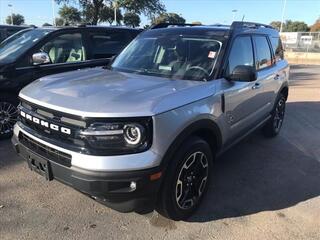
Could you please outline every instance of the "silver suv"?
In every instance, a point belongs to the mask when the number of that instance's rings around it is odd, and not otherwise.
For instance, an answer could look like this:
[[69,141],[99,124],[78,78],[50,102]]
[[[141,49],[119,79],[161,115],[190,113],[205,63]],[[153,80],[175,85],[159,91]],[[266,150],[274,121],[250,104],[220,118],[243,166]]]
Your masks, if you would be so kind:
[[284,119],[285,105],[288,95],[288,80],[289,70],[288,63],[283,58],[283,51],[278,32],[269,26],[255,23],[235,22],[230,26],[215,25],[211,26],[173,26],[163,24],[141,34],[106,68],[96,68],[81,70],[44,77],[24,88],[20,93],[20,121],[15,125],[13,141],[16,150],[27,162],[30,169],[42,175],[48,180],[56,179],[84,193],[103,204],[122,212],[135,211],[141,213],[146,213],[156,208],[163,215],[174,220],[185,219],[198,207],[212,176],[212,166],[216,155],[224,151],[250,133],[261,127],[265,136],[274,137],[279,133]]

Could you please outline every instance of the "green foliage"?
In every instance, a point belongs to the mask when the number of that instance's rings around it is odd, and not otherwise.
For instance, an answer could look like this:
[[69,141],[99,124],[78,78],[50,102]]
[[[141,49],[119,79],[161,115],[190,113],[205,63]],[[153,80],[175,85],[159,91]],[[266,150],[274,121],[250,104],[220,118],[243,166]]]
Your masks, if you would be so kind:
[[61,18],[55,18],[55,25],[58,26],[64,26],[64,20]]
[[63,20],[65,24],[70,25],[75,25],[80,23],[82,19],[81,18],[81,14],[79,10],[77,8],[65,5],[61,8],[60,7],[59,14],[60,16]]
[[[299,21],[286,20],[286,21],[287,22],[283,23],[283,27],[282,31],[285,32],[307,32],[310,30],[308,26],[305,22]],[[277,29],[279,32],[281,27],[281,22],[279,21],[274,21],[270,23],[270,25]]]
[[52,24],[46,23],[45,23],[41,26],[45,27],[49,27],[53,25]]
[[110,23],[114,15],[114,13],[109,10],[114,10],[114,4],[116,3],[118,11],[117,12],[117,19],[118,25],[123,18],[120,10],[124,10],[132,13],[139,14],[143,14],[151,18],[164,12],[165,8],[161,1],[162,0],[54,0],[59,4],[63,3],[76,2],[80,4],[82,10],[82,14],[86,22],[96,25],[98,22],[102,22],[106,21]]
[[[108,6],[106,6],[101,10],[100,15],[99,23],[100,22],[109,22],[111,25],[114,21],[114,17],[115,19],[114,13],[114,9]],[[123,17],[120,9],[117,9],[117,24],[119,25],[123,19]]]
[[165,12],[165,7],[161,2],[160,0],[119,0],[117,1],[119,5],[119,6],[131,12],[138,14],[143,14],[150,18],[151,19],[158,15],[159,15]]
[[164,13],[162,14],[161,14],[152,21],[152,24],[167,23],[179,24],[183,24],[187,21],[184,18],[179,15],[175,13]]
[[[13,12],[13,14],[6,17],[6,22],[7,24],[20,25],[25,23],[25,20],[23,15],[19,14],[14,14]],[[13,20],[13,24],[12,22]]]
[[305,32],[309,31],[309,27],[308,26],[305,22],[299,21],[295,21],[287,20],[283,27],[283,32]]
[[270,25],[279,31],[280,31],[281,25],[281,21],[274,21],[270,23]]
[[141,21],[139,15],[135,13],[131,12],[126,12],[128,13],[125,13],[123,20],[125,25],[128,26],[134,27],[138,27],[140,25]]

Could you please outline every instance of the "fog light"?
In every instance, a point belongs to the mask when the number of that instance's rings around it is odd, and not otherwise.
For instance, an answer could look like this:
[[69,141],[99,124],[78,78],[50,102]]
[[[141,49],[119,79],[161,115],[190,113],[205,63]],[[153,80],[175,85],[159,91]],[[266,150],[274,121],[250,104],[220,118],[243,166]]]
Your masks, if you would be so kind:
[[130,187],[132,191],[136,190],[136,182],[132,181],[130,184]]

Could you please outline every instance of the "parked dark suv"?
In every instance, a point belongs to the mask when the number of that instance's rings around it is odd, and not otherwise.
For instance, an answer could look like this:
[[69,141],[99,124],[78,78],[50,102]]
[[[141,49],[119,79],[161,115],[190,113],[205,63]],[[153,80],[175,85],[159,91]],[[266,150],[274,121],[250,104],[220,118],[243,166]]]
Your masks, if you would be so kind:
[[10,36],[20,31],[29,27],[30,26],[23,26],[7,25],[0,25],[0,42],[1,42]]
[[48,75],[82,68],[91,67],[102,66],[107,64],[112,56],[117,54],[133,39],[141,32],[141,30],[121,27],[102,27],[84,26],[82,27],[52,28],[37,28],[30,30],[21,31],[0,45],[0,138],[4,138],[9,137],[12,133],[12,129],[17,117],[18,92],[25,86],[36,79]]

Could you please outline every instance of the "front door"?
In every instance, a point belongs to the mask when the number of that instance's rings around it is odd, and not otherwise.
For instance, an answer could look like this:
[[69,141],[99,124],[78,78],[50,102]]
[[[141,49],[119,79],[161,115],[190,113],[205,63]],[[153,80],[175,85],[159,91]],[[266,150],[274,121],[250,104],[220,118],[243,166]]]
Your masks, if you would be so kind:
[[[262,89],[262,85],[259,79],[253,82],[241,81],[232,81],[224,79],[223,78],[222,83],[223,92],[225,100],[225,115],[228,132],[228,139],[230,140],[235,138],[248,131],[250,127],[254,126],[258,121],[261,116],[261,101],[259,100]],[[225,73],[226,79],[232,73],[235,67],[240,65],[255,66],[253,43],[250,35],[244,35],[236,38],[233,42],[231,50],[227,61],[227,67]]]

